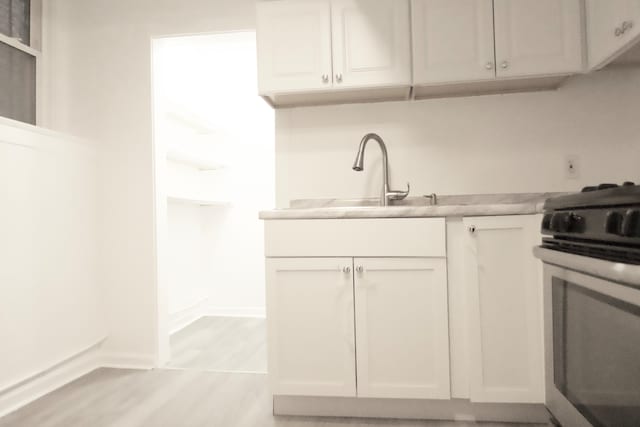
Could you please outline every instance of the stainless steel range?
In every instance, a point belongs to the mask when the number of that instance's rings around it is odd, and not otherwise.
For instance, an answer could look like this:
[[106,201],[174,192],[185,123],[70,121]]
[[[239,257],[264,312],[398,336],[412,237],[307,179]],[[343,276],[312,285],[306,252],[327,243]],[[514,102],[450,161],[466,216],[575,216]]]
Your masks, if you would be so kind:
[[543,243],[534,252],[544,263],[544,302],[546,370],[546,404],[559,425],[570,427],[594,426],[611,427],[640,427],[640,186],[625,182],[622,186],[610,184],[584,188],[581,193],[549,199],[545,204],[545,212],[542,223]]

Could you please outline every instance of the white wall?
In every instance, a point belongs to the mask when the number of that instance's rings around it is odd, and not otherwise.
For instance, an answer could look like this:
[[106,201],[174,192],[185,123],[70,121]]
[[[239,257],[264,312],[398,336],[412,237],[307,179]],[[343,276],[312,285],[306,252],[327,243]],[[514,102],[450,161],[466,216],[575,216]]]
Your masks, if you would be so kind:
[[200,206],[189,204],[169,203],[167,207],[168,241],[167,247],[169,264],[166,269],[168,276],[167,280],[169,284],[167,297],[169,314],[176,313],[199,304],[208,298],[209,294],[207,287],[204,264],[205,260],[202,217],[202,211]]
[[106,335],[98,276],[96,243],[98,238],[97,222],[98,152],[90,143],[0,118],[0,293],[0,394],[9,387],[46,370],[100,342]]
[[[605,182],[640,181],[640,119],[640,68],[620,68],[573,78],[557,91],[427,100],[422,101],[304,108],[277,111],[277,206],[286,207],[291,199],[378,197],[381,179],[379,151],[375,143],[368,145],[364,171],[357,173],[351,169],[360,139],[366,132],[377,132],[385,139],[389,151],[391,186],[403,190],[408,180],[412,185],[411,195],[519,192],[576,191],[584,185]],[[578,155],[581,170],[579,180],[565,179],[564,162],[567,155]]]
[[130,356],[142,362],[154,363],[159,352],[167,354],[166,343],[159,342],[157,313],[165,310],[163,288],[156,292],[156,269],[154,251],[154,222],[151,77],[151,36],[256,28],[254,0],[111,0],[48,0],[46,17],[49,59],[50,63],[48,105],[44,124],[54,129],[99,141],[106,152],[102,166],[102,190],[100,229],[104,232],[100,252],[100,273],[108,304],[109,351],[117,355]]
[[[576,79],[558,92],[425,101],[417,103],[382,104],[300,109],[278,112],[277,163],[277,205],[285,206],[290,198],[335,196],[339,197],[377,196],[378,177],[371,173],[375,150],[372,145],[367,161],[368,169],[359,176],[350,169],[359,139],[367,131],[378,131],[389,143],[394,187],[412,181],[414,195],[427,192],[454,193],[575,189],[584,183],[637,177],[638,139],[639,81],[637,71],[619,71]],[[49,127],[100,142],[106,153],[102,166],[100,275],[109,308],[109,350],[154,359],[162,345],[158,342],[157,313],[164,310],[162,288],[156,296],[156,269],[154,253],[154,220],[150,62],[150,40],[153,36],[256,28],[254,0],[111,0],[48,0],[46,53],[50,62],[48,103],[44,124]],[[583,176],[577,183],[564,180],[558,167],[565,152],[580,150]]]

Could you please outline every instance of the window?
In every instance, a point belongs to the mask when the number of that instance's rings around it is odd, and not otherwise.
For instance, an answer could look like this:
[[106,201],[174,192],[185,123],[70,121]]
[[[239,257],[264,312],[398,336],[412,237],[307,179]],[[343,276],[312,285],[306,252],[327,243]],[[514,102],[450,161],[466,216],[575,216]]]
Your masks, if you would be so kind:
[[16,39],[23,44],[29,46],[30,44],[30,0],[0,0],[0,33],[12,38]]
[[31,47],[32,39],[32,0],[0,0],[0,115],[9,118],[32,124],[36,124],[36,64],[39,56],[38,51]]

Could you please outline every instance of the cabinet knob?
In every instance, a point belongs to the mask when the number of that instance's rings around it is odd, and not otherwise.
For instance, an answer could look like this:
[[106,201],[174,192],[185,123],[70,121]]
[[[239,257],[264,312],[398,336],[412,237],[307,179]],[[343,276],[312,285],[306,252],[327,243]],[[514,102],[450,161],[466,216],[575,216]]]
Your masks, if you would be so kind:
[[337,73],[339,74],[336,74],[336,80],[338,83],[342,83],[343,77],[341,73]]
[[343,272],[343,273],[347,274],[351,273],[351,267],[347,266],[345,266],[345,268],[344,266],[342,270]]
[[615,27],[614,34],[616,37],[620,37],[623,33],[623,31],[621,27],[617,27],[616,29]]
[[357,266],[356,268],[356,272],[360,274],[363,273],[364,269],[362,266]]
[[325,84],[329,82],[329,76],[327,74],[323,74],[322,76],[322,80]]
[[509,66],[509,65],[508,61],[503,61],[501,64],[501,68],[503,69],[507,69]]
[[474,234],[476,231],[476,226],[474,225],[468,227],[468,231],[472,234]]
[[494,68],[494,63],[490,61],[485,64],[485,68],[488,70],[493,70]]

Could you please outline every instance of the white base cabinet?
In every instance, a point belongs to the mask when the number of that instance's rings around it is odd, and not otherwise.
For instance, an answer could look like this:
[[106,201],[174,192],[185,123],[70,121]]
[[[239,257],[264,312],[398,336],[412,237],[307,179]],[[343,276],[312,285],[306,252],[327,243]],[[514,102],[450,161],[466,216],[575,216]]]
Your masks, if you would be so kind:
[[267,312],[269,336],[269,373],[273,394],[282,395],[441,399],[450,399],[446,263],[445,259],[416,258],[268,258],[267,263]]
[[269,343],[268,369],[273,393],[284,395],[330,396],[356,396],[355,346],[354,325],[354,302],[351,258],[269,258],[266,263],[267,283],[267,312]]
[[355,302],[358,397],[440,399],[450,399],[446,265],[446,259],[412,258],[356,258],[354,262],[355,268]]
[[[265,226],[267,263],[267,308],[269,359],[268,370],[274,395],[303,396],[328,396],[415,399],[450,399],[446,258],[445,253],[445,221],[441,218],[424,219],[377,219],[268,221]],[[351,257],[332,255],[350,253]]]
[[539,215],[516,216],[466,218],[462,221],[467,228],[465,261],[466,267],[467,302],[469,349],[469,395],[473,402],[544,403],[544,382],[541,266],[532,255],[532,248],[540,243],[539,225],[540,219]]
[[267,300],[269,372],[273,395],[322,398],[349,397],[361,399],[449,400],[453,397],[477,404],[518,403],[520,409],[544,404],[541,267],[532,254],[532,248],[539,244],[540,215],[456,218],[446,221],[442,218],[377,219],[273,220],[265,223],[267,265]]

